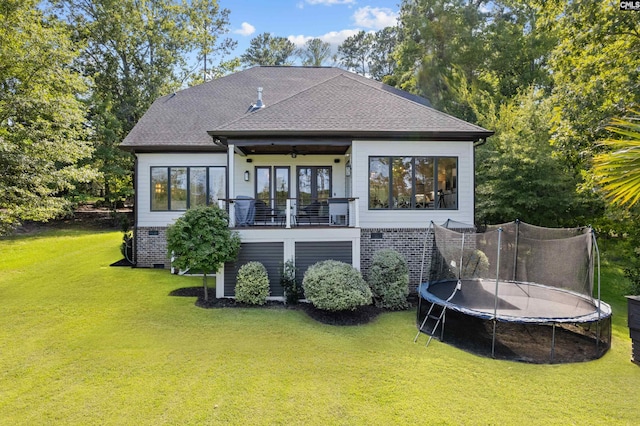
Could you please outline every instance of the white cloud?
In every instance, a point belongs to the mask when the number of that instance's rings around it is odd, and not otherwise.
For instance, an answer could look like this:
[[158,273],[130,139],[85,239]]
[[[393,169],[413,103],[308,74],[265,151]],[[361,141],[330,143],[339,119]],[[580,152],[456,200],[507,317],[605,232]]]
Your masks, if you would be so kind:
[[300,47],[304,45],[307,41],[314,38],[318,38],[325,42],[329,43],[331,46],[334,52],[337,48],[345,39],[358,33],[358,30],[345,29],[347,30],[336,31],[332,31],[319,36],[291,35],[287,37],[289,41],[293,42],[296,46]]
[[328,5],[328,6],[336,4],[355,4],[355,0],[305,0],[305,2],[311,5],[316,5],[320,4],[324,5]]
[[356,26],[378,30],[389,26],[393,26],[397,25],[398,13],[388,8],[382,8],[366,6],[356,10],[352,17]]
[[240,29],[237,29],[232,32],[244,36],[248,36],[254,33],[255,31],[255,27],[247,22],[243,22]]

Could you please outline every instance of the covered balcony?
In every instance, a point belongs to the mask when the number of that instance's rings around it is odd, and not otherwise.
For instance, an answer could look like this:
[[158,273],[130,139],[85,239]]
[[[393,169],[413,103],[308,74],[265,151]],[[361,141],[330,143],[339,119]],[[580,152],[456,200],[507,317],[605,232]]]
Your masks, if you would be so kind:
[[311,199],[296,198],[276,199],[270,199],[254,198],[246,196],[241,196],[231,199],[218,199],[219,208],[228,210],[230,219],[230,228],[262,228],[266,229],[281,228],[288,229],[306,227],[328,227],[359,228],[358,212],[359,208],[359,199],[339,197]]

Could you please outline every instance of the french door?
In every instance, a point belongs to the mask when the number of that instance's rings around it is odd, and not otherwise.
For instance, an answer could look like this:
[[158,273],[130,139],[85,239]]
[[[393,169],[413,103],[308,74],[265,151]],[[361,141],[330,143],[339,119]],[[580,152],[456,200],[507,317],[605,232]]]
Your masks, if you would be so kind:
[[314,202],[324,202],[331,197],[332,191],[332,168],[329,166],[299,166],[297,169],[297,187],[298,209],[303,208]]
[[259,166],[255,168],[256,184],[255,191],[256,199],[261,200],[267,206],[275,211],[284,212],[286,205],[286,201],[290,194],[290,171],[289,167],[281,166],[267,167]]

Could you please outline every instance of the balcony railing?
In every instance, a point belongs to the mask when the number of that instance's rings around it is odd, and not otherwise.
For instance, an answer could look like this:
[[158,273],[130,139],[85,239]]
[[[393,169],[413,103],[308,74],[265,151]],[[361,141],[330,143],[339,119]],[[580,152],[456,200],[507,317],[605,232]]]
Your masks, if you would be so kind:
[[217,200],[219,207],[228,211],[230,219],[230,227],[236,228],[243,227],[280,227],[289,229],[293,227],[310,226],[359,227],[358,208],[358,198],[305,199],[289,198],[282,200],[269,199],[269,200],[238,196],[237,198]]

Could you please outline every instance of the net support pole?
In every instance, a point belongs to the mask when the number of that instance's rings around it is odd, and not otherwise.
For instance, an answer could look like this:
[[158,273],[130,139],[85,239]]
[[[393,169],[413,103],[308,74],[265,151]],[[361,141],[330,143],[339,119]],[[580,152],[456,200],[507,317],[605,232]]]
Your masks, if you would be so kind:
[[[591,229],[592,241],[596,257],[597,281],[597,291],[598,303],[597,307],[598,315],[598,320],[596,326],[596,351],[599,351],[600,335],[601,327],[601,297],[600,290],[601,292],[600,279],[600,255],[599,250],[596,239],[595,233],[593,229]],[[593,260],[593,252],[591,255]]]
[[518,264],[519,244],[519,230],[520,222],[518,218],[516,221],[515,249],[514,256],[513,274],[512,278],[514,282],[517,281],[517,268]]
[[495,289],[494,298],[494,311],[493,322],[492,345],[492,357],[495,358],[495,351],[496,329],[497,318],[498,300],[498,288],[499,284],[500,264],[501,244],[502,226],[498,230],[498,245],[497,250],[496,273]]

